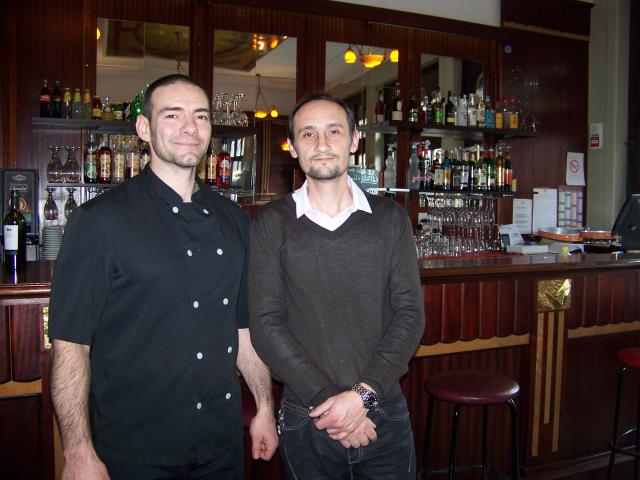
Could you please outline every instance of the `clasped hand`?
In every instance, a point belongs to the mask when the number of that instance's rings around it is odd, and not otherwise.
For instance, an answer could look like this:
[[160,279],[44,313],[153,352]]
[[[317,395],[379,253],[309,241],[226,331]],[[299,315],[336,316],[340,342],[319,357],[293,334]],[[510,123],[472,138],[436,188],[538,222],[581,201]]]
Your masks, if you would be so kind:
[[368,445],[370,441],[375,441],[377,437],[374,424],[367,416],[368,410],[363,406],[362,399],[358,394],[352,391],[345,391],[328,399],[313,409],[310,413],[316,427],[320,430],[326,430],[329,437],[340,442],[346,448],[351,447],[355,448]]

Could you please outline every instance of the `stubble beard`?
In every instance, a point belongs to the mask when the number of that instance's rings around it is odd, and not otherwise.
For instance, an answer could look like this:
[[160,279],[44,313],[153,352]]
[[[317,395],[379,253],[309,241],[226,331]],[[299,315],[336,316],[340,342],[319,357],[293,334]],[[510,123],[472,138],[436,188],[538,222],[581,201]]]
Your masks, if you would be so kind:
[[337,178],[343,173],[337,165],[329,170],[316,168],[311,166],[306,174],[306,175],[313,179],[320,180],[328,180]]
[[191,153],[180,156],[166,148],[162,143],[156,141],[156,137],[152,134],[150,144],[158,158],[167,163],[175,165],[181,168],[192,168],[198,165],[199,161],[204,155],[206,151],[206,147],[201,147],[202,152],[200,156]]

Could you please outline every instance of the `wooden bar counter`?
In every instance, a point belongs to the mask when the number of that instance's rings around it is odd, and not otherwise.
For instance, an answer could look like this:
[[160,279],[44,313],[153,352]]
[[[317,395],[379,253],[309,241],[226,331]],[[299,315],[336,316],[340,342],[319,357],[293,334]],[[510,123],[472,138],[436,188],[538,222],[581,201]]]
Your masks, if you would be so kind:
[[[605,453],[610,435],[617,370],[616,351],[640,344],[640,256],[617,254],[555,255],[551,254],[477,259],[426,260],[420,262],[426,315],[425,333],[403,383],[412,415],[419,464],[421,460],[427,400],[423,385],[428,376],[446,371],[468,369],[498,372],[517,380],[521,388],[518,404],[520,449],[524,478],[543,479],[602,479],[607,459]],[[53,262],[34,262],[15,277],[0,271],[0,420],[3,432],[0,436],[0,478],[53,479],[61,460],[54,461],[54,427],[48,389],[50,358],[46,336],[46,315]],[[490,462],[510,472],[509,423],[506,409],[498,405],[490,411]],[[458,460],[462,463],[480,463],[481,411],[463,408]],[[433,450],[430,455],[430,466],[443,467],[447,464],[452,407],[438,402],[435,411]],[[635,419],[636,390],[628,389],[623,406],[622,425],[631,425]],[[281,467],[276,461],[273,466],[261,465],[259,478],[280,478]],[[616,470],[617,478],[629,478],[631,463],[622,459]]]

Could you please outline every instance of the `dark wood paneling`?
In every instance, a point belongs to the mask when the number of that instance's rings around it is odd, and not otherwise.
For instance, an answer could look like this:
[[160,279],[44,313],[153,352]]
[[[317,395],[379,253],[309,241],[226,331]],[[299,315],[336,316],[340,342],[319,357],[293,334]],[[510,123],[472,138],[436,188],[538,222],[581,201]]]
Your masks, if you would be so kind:
[[440,342],[443,334],[442,329],[442,319],[443,315],[442,304],[442,294],[444,286],[439,283],[434,285],[423,285],[425,308],[425,315],[426,321],[425,326],[425,330],[421,344],[429,345]]
[[498,281],[485,281],[481,282],[480,325],[479,338],[486,339],[495,337],[497,332],[497,314],[499,310],[498,305]]
[[538,0],[534,2],[524,2],[520,0],[502,0],[502,22],[513,22],[565,32],[589,36],[590,32],[590,10],[594,5],[582,1],[572,0]]
[[461,283],[461,311],[463,319],[462,339],[467,341],[475,339],[480,335],[480,311],[478,307],[480,304],[480,288],[481,284],[478,282]]
[[0,383],[4,383],[11,380],[10,346],[10,341],[9,324],[7,312],[8,307],[0,306]]
[[191,12],[192,3],[197,0],[128,0],[124,2],[108,0],[93,0],[95,4],[95,10],[98,17],[104,18],[134,20],[149,22],[166,23],[184,25],[190,25],[191,21]]
[[43,472],[43,466],[40,461],[42,450],[42,445],[40,439],[40,418],[39,413],[40,395],[22,397],[0,398],[0,417],[2,421],[2,433],[0,437],[0,478],[15,480],[29,480],[44,479]]
[[40,354],[42,330],[41,322],[42,316],[42,305],[34,304],[36,305],[17,305],[9,307],[10,314],[11,350],[12,374],[13,380],[25,382],[39,379],[41,375]]
[[462,314],[462,301],[461,286],[456,284],[445,284],[443,287],[443,297],[442,332],[442,341],[446,343],[456,341],[462,338],[462,324],[465,320]]

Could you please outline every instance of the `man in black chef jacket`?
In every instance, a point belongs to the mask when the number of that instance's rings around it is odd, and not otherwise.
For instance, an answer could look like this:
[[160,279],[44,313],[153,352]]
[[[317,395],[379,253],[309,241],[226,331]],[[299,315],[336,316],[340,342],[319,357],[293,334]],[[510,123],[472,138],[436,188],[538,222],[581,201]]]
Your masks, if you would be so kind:
[[139,137],[150,144],[151,161],[141,174],[77,208],[67,226],[53,277],[49,332],[53,341],[52,396],[62,435],[65,463],[63,479],[154,479],[158,478],[243,479],[241,399],[236,367],[244,377],[259,407],[251,426],[253,458],[270,459],[277,446],[269,371],[254,352],[249,335],[246,296],[246,260],[249,230],[249,217],[234,203],[204,187],[196,175],[196,166],[206,151],[211,135],[210,110],[206,92],[186,76],[174,75],[161,78],[148,87],[136,126]]

